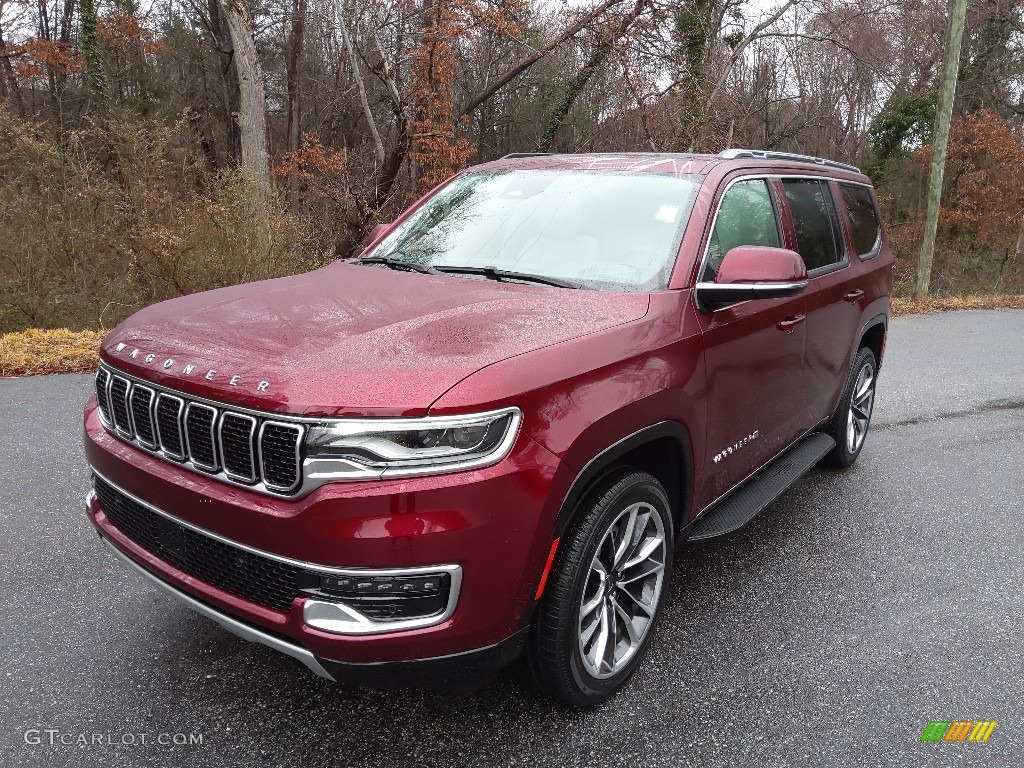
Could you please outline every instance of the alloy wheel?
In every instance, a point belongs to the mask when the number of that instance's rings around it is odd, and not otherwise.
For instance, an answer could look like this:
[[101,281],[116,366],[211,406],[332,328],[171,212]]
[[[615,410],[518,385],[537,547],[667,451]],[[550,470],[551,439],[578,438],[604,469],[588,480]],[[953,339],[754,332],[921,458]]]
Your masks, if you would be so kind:
[[658,511],[649,503],[641,502],[630,505],[619,514],[605,532],[591,563],[582,594],[578,622],[578,642],[581,659],[588,673],[598,679],[610,678],[625,667],[641,647],[654,618],[664,580],[667,547],[664,523]]
[[859,372],[851,398],[847,422],[847,449],[850,454],[856,454],[862,445],[867,433],[873,406],[875,383],[874,368],[870,362],[866,362]]

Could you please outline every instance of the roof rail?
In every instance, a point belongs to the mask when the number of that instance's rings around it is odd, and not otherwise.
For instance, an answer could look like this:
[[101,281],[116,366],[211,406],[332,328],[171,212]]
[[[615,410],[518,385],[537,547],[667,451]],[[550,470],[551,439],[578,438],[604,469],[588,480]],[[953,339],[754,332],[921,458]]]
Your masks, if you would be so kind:
[[501,159],[505,159],[524,158],[540,156],[547,156],[553,154],[548,152],[515,152],[504,155]]
[[780,160],[788,160],[809,163],[817,165],[838,168],[859,173],[861,172],[857,166],[823,158],[792,153],[738,148],[731,148],[720,152],[718,156],[724,159],[749,158]]

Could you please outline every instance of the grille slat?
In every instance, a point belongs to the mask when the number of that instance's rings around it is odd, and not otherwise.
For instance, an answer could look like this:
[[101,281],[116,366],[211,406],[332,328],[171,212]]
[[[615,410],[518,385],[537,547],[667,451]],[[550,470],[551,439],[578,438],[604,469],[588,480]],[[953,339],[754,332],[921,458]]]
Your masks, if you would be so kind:
[[128,396],[131,386],[129,380],[119,376],[114,376],[110,386],[110,393],[109,397],[113,424],[117,430],[127,436],[132,437],[131,423],[128,404]]
[[99,368],[97,372],[95,381],[97,402],[101,415],[105,419],[107,423],[112,423],[108,393],[108,388],[110,379],[110,375],[106,369]]
[[192,400],[128,378],[101,366],[96,377],[97,404],[106,426],[118,436],[166,459],[185,463],[186,467],[214,475],[222,481],[251,486],[259,491],[276,495],[291,495],[298,491],[302,478],[302,447],[305,428],[300,424],[264,418]]
[[201,469],[213,472],[217,472],[218,466],[215,444],[215,433],[214,429],[217,416],[217,410],[209,406],[193,402],[187,405],[185,415],[185,433],[188,450],[192,463]]
[[185,460],[185,454],[182,434],[181,417],[184,405],[182,399],[162,393],[158,396],[156,409],[159,446],[165,455],[177,461]]
[[137,385],[132,387],[129,398],[129,402],[135,434],[140,443],[145,447],[152,449],[157,448],[157,443],[152,412],[152,408],[155,397],[154,389]]
[[227,412],[222,415],[220,425],[220,444],[225,473],[233,479],[248,483],[256,482],[255,457],[255,447],[254,440],[257,422],[252,416]]
[[266,485],[277,490],[290,491],[299,484],[299,470],[298,451],[303,431],[302,426],[273,422],[264,422],[260,430],[259,448],[260,460]]

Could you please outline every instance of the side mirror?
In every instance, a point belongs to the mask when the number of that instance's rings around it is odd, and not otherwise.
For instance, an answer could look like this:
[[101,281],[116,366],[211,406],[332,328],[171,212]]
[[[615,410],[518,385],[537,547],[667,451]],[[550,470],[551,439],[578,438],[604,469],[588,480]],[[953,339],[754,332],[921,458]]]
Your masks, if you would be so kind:
[[750,300],[780,298],[799,294],[807,288],[806,266],[797,252],[781,248],[758,246],[738,246],[728,251],[723,259],[713,283],[699,282],[695,287],[697,306],[704,312],[712,312],[730,304]]
[[392,226],[393,222],[387,222],[376,225],[371,232],[368,242],[373,243]]

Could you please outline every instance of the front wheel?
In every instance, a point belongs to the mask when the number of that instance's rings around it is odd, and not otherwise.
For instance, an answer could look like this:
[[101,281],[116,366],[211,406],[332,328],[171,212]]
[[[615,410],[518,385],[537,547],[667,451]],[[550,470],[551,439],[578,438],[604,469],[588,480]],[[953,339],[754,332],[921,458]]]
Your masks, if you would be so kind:
[[873,352],[867,348],[861,348],[858,352],[851,370],[851,374],[838,408],[832,418],[826,431],[836,442],[836,447],[825,457],[825,462],[834,467],[844,468],[853,464],[862,450],[870,424],[874,404],[876,377],[876,362]]
[[547,692],[575,706],[595,705],[609,697],[630,679],[646,650],[667,592],[665,588],[672,568],[672,520],[667,495],[659,482],[648,473],[625,469],[615,472],[586,497],[560,547],[560,557],[545,594],[532,631],[528,655],[533,674]]

